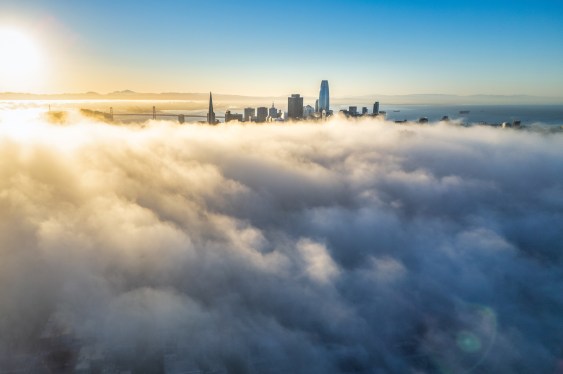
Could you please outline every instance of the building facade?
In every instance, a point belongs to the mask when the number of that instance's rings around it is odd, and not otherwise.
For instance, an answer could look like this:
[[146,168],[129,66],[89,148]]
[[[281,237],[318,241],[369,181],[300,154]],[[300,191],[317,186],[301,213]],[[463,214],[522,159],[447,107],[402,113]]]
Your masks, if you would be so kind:
[[303,97],[302,97],[298,94],[292,94],[288,99],[288,119],[292,120],[301,119],[303,118]]
[[306,105],[303,109],[303,114],[304,118],[307,118],[313,116],[315,112],[315,108],[314,108],[310,105]]
[[255,113],[255,108],[250,108],[250,107],[244,109],[244,121],[247,122],[252,121],[254,117]]
[[243,114],[231,113],[231,111],[226,111],[225,116],[225,122],[237,121],[242,122],[243,120]]
[[328,114],[330,110],[330,104],[329,85],[327,80],[323,80],[321,83],[320,94],[319,92],[318,108],[318,112],[322,113],[323,111]]
[[271,107],[268,112],[268,116],[272,119],[278,118],[278,111],[275,107],[273,102]]
[[256,111],[256,122],[263,123],[261,122],[266,122],[266,120],[268,116],[268,108],[264,107],[258,107]]

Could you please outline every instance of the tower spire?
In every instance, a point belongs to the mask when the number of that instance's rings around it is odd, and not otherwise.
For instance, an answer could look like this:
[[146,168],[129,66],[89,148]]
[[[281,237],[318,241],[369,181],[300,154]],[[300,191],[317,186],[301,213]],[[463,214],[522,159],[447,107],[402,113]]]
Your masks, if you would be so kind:
[[207,120],[208,124],[216,124],[216,120],[214,111],[213,110],[213,103],[212,94],[210,91],[209,102],[209,107],[207,116]]

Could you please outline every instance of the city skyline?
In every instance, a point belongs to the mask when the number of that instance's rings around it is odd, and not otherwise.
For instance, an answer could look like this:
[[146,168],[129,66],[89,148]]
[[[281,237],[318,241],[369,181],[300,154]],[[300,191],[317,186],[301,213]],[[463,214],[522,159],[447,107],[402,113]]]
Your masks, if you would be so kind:
[[[370,2],[356,0],[345,3],[312,1],[307,3],[243,1],[235,4],[224,2],[122,2],[70,3],[56,0],[49,2],[8,0],[3,2],[0,22],[0,45],[11,52],[2,64],[4,75],[0,81],[0,92],[62,93],[94,91],[104,93],[127,89],[140,92],[210,92],[278,97],[299,90],[303,96],[317,96],[317,84],[305,85],[301,82],[316,82],[328,78],[340,96],[379,94],[396,95],[435,93],[459,95],[523,95],[563,97],[563,74],[560,68],[563,56],[559,43],[563,36],[563,5],[556,1],[477,1],[470,4],[437,1],[430,7],[422,1]],[[23,35],[15,38],[14,30]]]

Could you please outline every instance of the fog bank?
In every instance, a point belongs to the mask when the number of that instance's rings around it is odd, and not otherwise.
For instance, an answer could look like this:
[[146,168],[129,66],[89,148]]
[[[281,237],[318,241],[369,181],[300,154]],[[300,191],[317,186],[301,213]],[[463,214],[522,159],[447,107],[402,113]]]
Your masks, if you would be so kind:
[[33,113],[0,110],[0,367],[38,372],[60,371],[131,370],[135,372],[331,373],[555,373],[563,364],[563,172],[563,136],[479,127],[464,128],[446,124],[402,126],[375,120],[351,121],[336,119],[325,124],[185,126],[156,120],[143,126],[111,126],[73,115],[68,126],[48,125]]

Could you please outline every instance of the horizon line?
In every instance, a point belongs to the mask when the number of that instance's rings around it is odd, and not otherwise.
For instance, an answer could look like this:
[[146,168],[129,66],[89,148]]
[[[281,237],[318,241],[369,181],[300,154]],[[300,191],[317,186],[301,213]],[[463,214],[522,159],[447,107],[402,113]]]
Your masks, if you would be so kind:
[[[343,96],[331,96],[331,98],[336,99],[364,98],[369,96],[380,97],[410,97],[439,96],[464,98],[485,97],[512,98],[520,98],[525,97],[534,98],[557,99],[563,99],[563,96],[553,96],[547,95],[543,96],[528,94],[490,94],[486,93],[464,94],[442,93],[416,93],[388,94],[375,93],[371,94],[367,94]],[[0,96],[7,95],[45,96],[65,96],[80,95],[84,96],[88,95],[97,96],[124,95],[209,95],[209,91],[205,92],[181,92],[173,91],[151,92],[142,92],[126,89],[103,93],[92,91],[70,92],[46,93],[22,92],[6,91],[0,92]],[[295,93],[272,95],[253,95],[235,94],[215,92],[214,95],[221,96],[229,96],[249,98],[273,98],[288,97]],[[302,97],[316,97],[316,95],[305,95]]]

